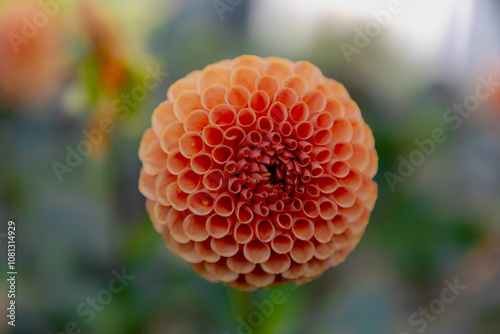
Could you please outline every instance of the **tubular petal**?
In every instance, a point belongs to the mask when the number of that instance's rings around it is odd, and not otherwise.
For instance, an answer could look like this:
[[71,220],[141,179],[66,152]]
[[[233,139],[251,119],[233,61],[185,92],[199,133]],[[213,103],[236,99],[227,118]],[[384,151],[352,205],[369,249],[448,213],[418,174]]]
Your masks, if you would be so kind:
[[270,102],[270,98],[268,93],[266,91],[262,90],[258,90],[251,93],[248,99],[248,104],[249,108],[258,113],[260,113],[264,111],[268,106]]
[[192,241],[201,242],[207,239],[209,236],[208,232],[206,228],[206,223],[207,219],[205,217],[192,214],[187,216],[184,222],[183,227],[185,235],[189,237]]
[[153,130],[156,137],[161,137],[164,127],[171,123],[178,120],[175,115],[173,109],[173,102],[169,101],[163,101],[155,110],[152,115],[151,121]]
[[305,92],[302,97],[302,101],[306,103],[309,108],[310,113],[315,113],[323,110],[326,106],[327,101],[325,95],[324,97],[323,93],[318,90],[314,89]]
[[235,69],[232,73],[230,79],[230,83],[233,87],[239,85],[244,87],[251,91],[255,90],[255,81],[260,77],[259,71],[254,68],[250,67],[246,67],[242,66]]
[[313,258],[315,252],[315,248],[313,244],[309,241],[301,240],[296,240],[294,243],[292,248],[290,252],[291,259],[298,263],[305,263]]
[[184,133],[179,140],[179,151],[187,158],[192,158],[195,154],[200,153],[203,149],[203,140],[199,132],[193,131]]
[[286,87],[278,90],[275,94],[274,98],[275,102],[279,102],[283,104],[286,108],[289,108],[295,104],[299,101],[299,96],[296,91],[290,88]]
[[221,104],[226,103],[225,96],[227,89],[225,86],[219,85],[214,85],[204,90],[201,96],[201,103],[205,109],[210,110],[217,105]]
[[225,94],[225,99],[226,103],[234,107],[242,107],[246,105],[249,99],[250,93],[248,89],[246,87],[242,86],[233,86],[227,90]]
[[234,255],[238,252],[238,245],[237,243],[231,235],[227,235],[219,239],[215,238],[214,237],[211,241],[211,246],[214,252],[224,257],[230,257]]
[[234,123],[236,118],[236,113],[234,107],[230,105],[226,104],[219,104],[211,109],[209,113],[209,122],[214,125],[217,125],[224,129],[228,127]]
[[287,234],[281,234],[276,236],[273,240],[271,244],[272,248],[276,253],[281,254],[287,254],[292,249],[293,245],[293,239]]
[[242,274],[246,274],[252,271],[253,271],[256,266],[256,264],[247,260],[243,254],[243,252],[238,252],[238,253],[231,257],[227,259],[227,262],[228,268],[234,272]]
[[208,120],[208,115],[207,111],[199,109],[192,112],[189,115],[188,114],[184,123],[184,130],[187,132],[191,131],[202,132],[204,128],[208,125],[209,121]]
[[184,121],[189,113],[197,109],[202,109],[203,105],[201,103],[201,98],[199,94],[195,91],[185,91],[178,96],[174,103],[173,109],[175,115],[180,121]]
[[175,121],[167,125],[164,129],[161,136],[160,141],[160,145],[164,152],[169,153],[178,147],[179,140],[185,132],[183,123],[179,121]]
[[254,240],[244,246],[243,251],[245,258],[249,261],[256,263],[263,263],[269,259],[271,253],[269,247],[264,243],[258,240]]
[[187,197],[187,205],[194,214],[203,215],[209,214],[212,210],[214,201],[212,195],[206,191],[201,190],[195,192],[191,194]]

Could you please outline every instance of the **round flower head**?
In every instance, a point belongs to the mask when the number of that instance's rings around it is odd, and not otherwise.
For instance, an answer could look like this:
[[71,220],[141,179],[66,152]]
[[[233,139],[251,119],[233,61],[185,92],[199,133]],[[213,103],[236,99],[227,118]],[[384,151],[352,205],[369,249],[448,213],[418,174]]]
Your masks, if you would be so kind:
[[16,107],[20,105],[33,107],[48,102],[58,91],[66,75],[67,69],[64,50],[64,36],[61,22],[56,18],[50,17],[36,1],[23,0],[21,1],[8,1],[0,5],[0,103]]
[[378,159],[371,130],[363,120],[359,108],[342,85],[332,79],[325,78],[317,67],[306,61],[292,62],[285,59],[273,57],[265,59],[246,55],[232,60],[225,60],[191,73],[173,84],[167,92],[167,100],[161,103],[152,115],[152,127],[145,131],[138,153],[143,166],[140,174],[139,189],[147,199],[146,207],[155,228],[163,237],[170,250],[188,262],[194,271],[211,282],[222,281],[235,288],[250,290],[291,282],[300,284],[319,277],[327,268],[340,264],[354,248],[363,234],[377,196],[377,185],[372,179],[376,173]]

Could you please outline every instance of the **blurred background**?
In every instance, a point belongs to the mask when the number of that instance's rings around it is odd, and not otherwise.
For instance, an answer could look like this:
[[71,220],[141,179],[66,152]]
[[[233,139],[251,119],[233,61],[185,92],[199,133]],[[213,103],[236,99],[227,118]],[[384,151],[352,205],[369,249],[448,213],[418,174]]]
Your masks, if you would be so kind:
[[[488,0],[400,0],[307,1],[293,0],[149,0],[141,1],[79,0],[1,0],[0,5],[0,171],[1,264],[6,272],[6,221],[16,221],[17,259],[16,330],[6,324],[7,282],[0,279],[0,333],[78,333],[163,334],[220,333],[332,334],[500,333],[500,83],[500,1]],[[194,273],[184,261],[172,255],[154,230],[137,187],[140,164],[137,155],[139,142],[155,107],[166,98],[167,87],[190,72],[220,60],[237,57],[243,53],[311,61],[328,76],[344,84],[361,109],[374,134],[380,161],[378,174],[379,198],[363,240],[342,265],[328,271],[319,279],[298,288],[288,286],[247,293],[207,282]],[[442,291],[455,281],[462,287],[453,302],[443,303]],[[124,271],[128,276],[119,292],[108,294],[110,281]],[[153,72],[157,86],[144,89],[144,78]],[[436,130],[446,140],[431,141]],[[281,295],[280,302],[271,304],[273,293]],[[92,137],[96,145],[83,144]]]

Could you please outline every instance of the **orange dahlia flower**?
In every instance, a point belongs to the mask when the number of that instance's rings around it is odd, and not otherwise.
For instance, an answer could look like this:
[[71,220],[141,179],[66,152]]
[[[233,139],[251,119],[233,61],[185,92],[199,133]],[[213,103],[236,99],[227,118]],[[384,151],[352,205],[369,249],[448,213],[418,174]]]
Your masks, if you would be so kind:
[[222,281],[235,288],[250,290],[291,282],[301,284],[318,277],[328,268],[341,263],[355,247],[363,234],[377,196],[377,185],[372,179],[376,173],[378,159],[371,130],[363,120],[359,109],[344,87],[333,79],[325,78],[317,67],[306,61],[293,62],[277,57],[266,58],[246,55],[232,60],[225,60],[208,66],[201,71],[195,71],[174,83],[167,92],[168,99],[160,104],[152,115],[152,127],[145,131],[138,153],[143,166],[140,174],[139,189],[147,199],[146,207],[155,228],[161,234],[171,251],[190,263],[193,270],[211,282]]
[[56,95],[66,76],[68,68],[65,60],[64,37],[62,25],[57,16],[51,17],[38,2],[29,0],[9,1],[0,6],[0,103],[16,107],[20,105],[34,107],[47,102]]

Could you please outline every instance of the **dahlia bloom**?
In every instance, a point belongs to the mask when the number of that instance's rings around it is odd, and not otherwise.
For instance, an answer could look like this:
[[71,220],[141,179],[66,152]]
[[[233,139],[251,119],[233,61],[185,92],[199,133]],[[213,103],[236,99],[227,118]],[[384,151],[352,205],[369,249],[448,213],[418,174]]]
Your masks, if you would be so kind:
[[232,60],[225,60],[191,73],[173,84],[167,92],[167,100],[161,103],[152,115],[152,127],[145,131],[138,154],[143,164],[138,187],[147,200],[146,207],[155,228],[163,237],[170,250],[188,262],[194,271],[211,282],[222,281],[237,289],[250,290],[291,282],[301,284],[318,277],[328,268],[342,262],[362,237],[377,196],[377,185],[372,179],[376,173],[378,159],[371,130],[363,120],[359,109],[341,84],[332,79],[325,78],[317,67],[306,61],[295,62],[275,57],[267,58],[245,55]]
[[63,82],[68,70],[65,57],[63,28],[57,17],[50,17],[36,1],[24,1],[8,1],[0,6],[0,101],[8,105],[15,106],[22,105],[37,106],[41,103],[46,103],[57,93]]

